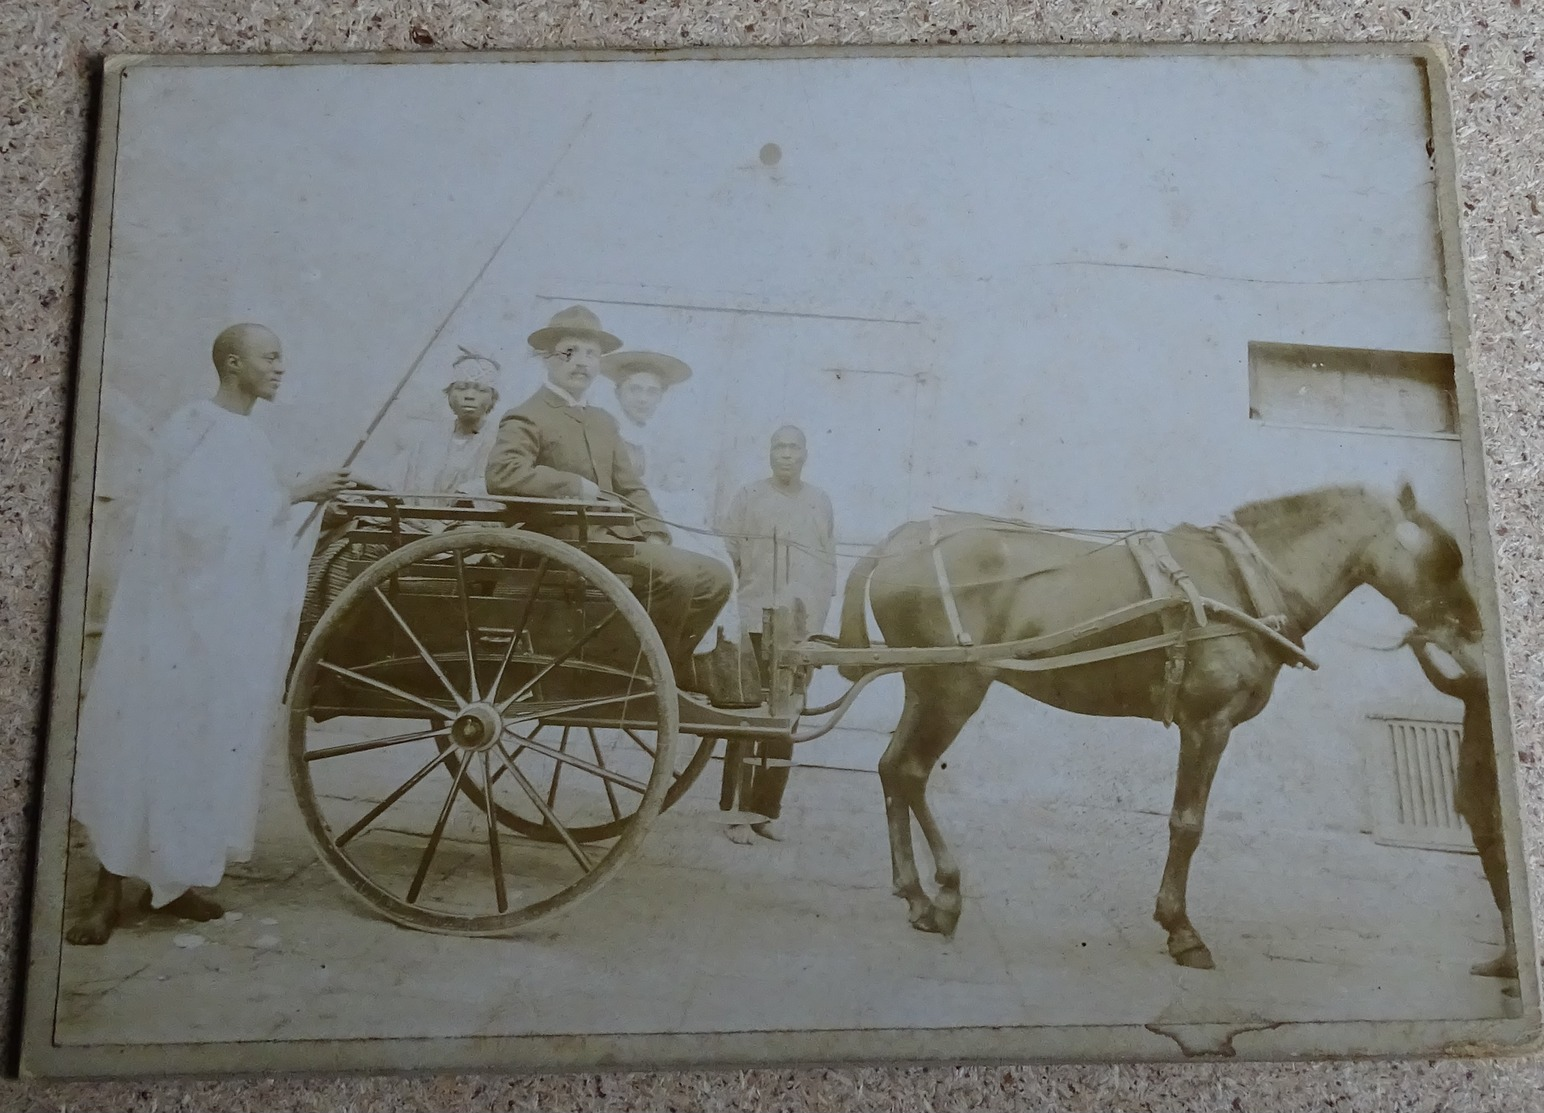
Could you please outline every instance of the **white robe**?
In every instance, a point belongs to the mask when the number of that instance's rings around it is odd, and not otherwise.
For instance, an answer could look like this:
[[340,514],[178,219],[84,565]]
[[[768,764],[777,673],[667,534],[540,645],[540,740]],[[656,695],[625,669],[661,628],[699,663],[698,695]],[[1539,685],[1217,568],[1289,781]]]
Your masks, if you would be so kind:
[[157,908],[191,887],[218,885],[228,861],[249,859],[255,835],[264,753],[282,719],[282,687],[305,585],[306,564],[316,540],[316,524],[294,537],[311,505],[292,505],[268,439],[255,422],[203,400],[179,409],[159,431],[77,732],[73,812],[86,828],[97,857],[110,872],[147,881]]

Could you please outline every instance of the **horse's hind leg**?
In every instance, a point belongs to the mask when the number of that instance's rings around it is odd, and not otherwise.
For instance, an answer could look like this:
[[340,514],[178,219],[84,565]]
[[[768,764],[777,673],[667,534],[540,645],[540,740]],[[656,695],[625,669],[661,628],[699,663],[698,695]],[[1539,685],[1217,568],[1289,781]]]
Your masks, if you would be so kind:
[[918,701],[908,685],[902,715],[878,767],[884,798],[892,865],[893,892],[907,901],[909,921],[915,923],[932,907],[922,887],[915,860],[908,801],[900,791],[896,771],[904,761],[917,720]]
[[[910,921],[917,929],[952,936],[961,911],[960,869],[926,801],[926,784],[933,767],[980,705],[990,682],[969,672],[933,673],[925,680],[918,674],[907,675],[907,710],[879,766],[886,797],[898,894],[907,900]],[[910,829],[910,814],[915,814],[934,861],[938,895],[930,901],[922,889],[915,864]]]
[[1173,804],[1171,811],[1169,849],[1153,918],[1168,932],[1168,951],[1179,965],[1209,970],[1215,966],[1209,950],[1188,918],[1186,891],[1191,860],[1202,836],[1206,807],[1215,773],[1230,736],[1233,723],[1219,716],[1194,725],[1182,723],[1180,749]]

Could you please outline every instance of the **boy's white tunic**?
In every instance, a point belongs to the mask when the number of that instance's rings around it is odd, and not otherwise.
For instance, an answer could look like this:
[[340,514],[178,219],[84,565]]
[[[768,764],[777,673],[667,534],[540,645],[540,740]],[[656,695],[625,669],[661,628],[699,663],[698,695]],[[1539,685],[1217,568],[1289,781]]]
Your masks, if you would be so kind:
[[251,857],[265,750],[281,720],[282,689],[317,527],[313,524],[298,541],[294,532],[312,507],[292,504],[268,439],[252,420],[202,400],[176,411],[159,433],[81,714],[77,740],[73,811],[89,832],[93,850],[108,871],[149,882],[154,906],[165,905],[190,887],[218,884],[228,861]]

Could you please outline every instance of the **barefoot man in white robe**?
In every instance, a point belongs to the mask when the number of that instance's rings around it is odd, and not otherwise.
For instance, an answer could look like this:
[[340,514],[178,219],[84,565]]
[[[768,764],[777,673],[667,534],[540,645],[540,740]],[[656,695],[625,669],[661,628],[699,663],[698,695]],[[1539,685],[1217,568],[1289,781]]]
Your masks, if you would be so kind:
[[212,398],[188,404],[170,417],[159,432],[77,731],[73,812],[86,829],[101,868],[90,904],[67,928],[67,940],[79,944],[105,943],[119,921],[125,877],[147,882],[151,907],[189,920],[206,921],[224,914],[217,902],[192,890],[219,884],[228,861],[249,858],[254,840],[264,751],[281,714],[283,665],[290,651],[316,526],[295,537],[308,509],[295,504],[328,500],[350,482],[346,471],[325,472],[291,484],[281,480],[269,440],[248,417],[258,399],[273,400],[283,374],[280,340],[260,324],[239,324],[222,331],[212,348],[220,386]]

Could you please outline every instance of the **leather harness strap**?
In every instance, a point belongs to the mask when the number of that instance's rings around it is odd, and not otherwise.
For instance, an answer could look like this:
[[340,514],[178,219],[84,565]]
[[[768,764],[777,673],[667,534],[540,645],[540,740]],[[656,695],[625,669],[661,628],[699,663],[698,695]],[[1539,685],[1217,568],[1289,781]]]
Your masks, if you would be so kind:
[[929,546],[942,601],[955,643],[960,646],[973,646],[973,640],[969,633],[964,630],[959,613],[956,598],[944,564],[940,549],[941,538],[939,520],[936,516],[929,519]]
[[[1162,533],[1150,530],[1135,531],[1122,538],[1142,574],[1153,603],[1147,606],[1159,617],[1164,634],[1124,644],[1057,656],[1053,659],[1022,659],[1020,643],[976,647],[972,636],[964,629],[955,594],[940,549],[946,536],[936,516],[929,520],[929,547],[941,602],[958,652],[969,650],[965,658],[935,658],[926,663],[976,663],[1005,669],[1031,671],[1097,661],[1163,648],[1167,651],[1159,710],[1165,727],[1173,724],[1178,693],[1183,683],[1191,642],[1218,636],[1236,636],[1252,625],[1256,635],[1277,643],[1275,649],[1295,667],[1318,667],[1302,650],[1301,635],[1292,630],[1285,597],[1276,572],[1246,532],[1228,517],[1211,529],[1236,564],[1258,618],[1203,596],[1189,574],[1172,554]],[[1208,622],[1214,613],[1228,620],[1220,625]]]

